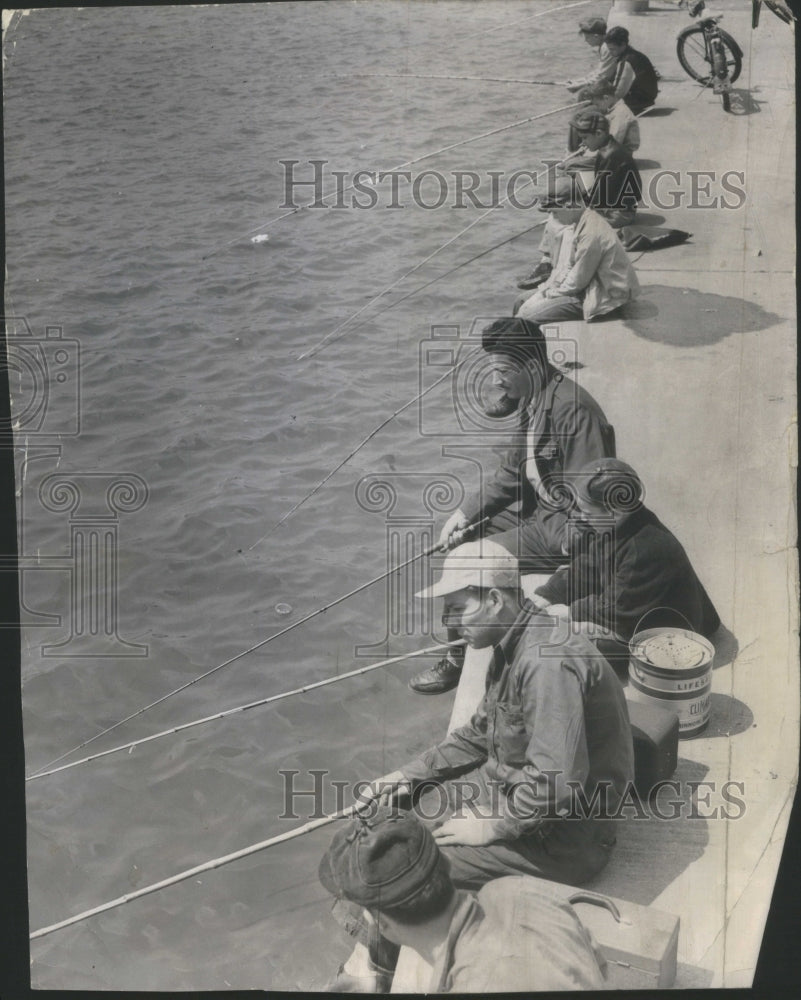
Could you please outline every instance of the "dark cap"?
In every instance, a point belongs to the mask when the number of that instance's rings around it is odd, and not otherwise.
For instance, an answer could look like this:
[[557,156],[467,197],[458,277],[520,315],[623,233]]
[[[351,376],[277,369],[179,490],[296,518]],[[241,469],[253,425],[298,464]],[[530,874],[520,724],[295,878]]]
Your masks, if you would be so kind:
[[348,821],[338,830],[320,864],[318,874],[323,885],[330,893],[368,908],[390,908],[407,902],[429,881],[440,858],[440,853],[431,833],[412,813],[382,806]]
[[588,200],[587,193],[575,174],[563,177],[558,177],[553,184],[549,186],[548,193],[541,198],[538,208],[541,212],[556,208],[584,208]]
[[580,133],[592,133],[609,132],[609,123],[603,112],[596,108],[589,107],[577,112],[571,121],[571,124],[576,131]]
[[545,365],[547,357],[545,337],[538,324],[518,317],[509,317],[496,320],[482,330],[482,349],[489,354],[505,354],[519,362],[534,359]]
[[621,26],[615,26],[606,33],[604,40],[606,43],[611,42],[616,45],[628,45],[629,39],[629,33],[627,29]]
[[642,482],[634,469],[628,464],[619,459],[610,457],[596,460],[586,465],[576,474],[575,481],[580,495],[593,502],[602,504],[611,510],[619,512],[633,511],[641,506],[643,494]]
[[579,33],[586,34],[605,35],[607,27],[606,21],[601,18],[592,18],[579,22]]

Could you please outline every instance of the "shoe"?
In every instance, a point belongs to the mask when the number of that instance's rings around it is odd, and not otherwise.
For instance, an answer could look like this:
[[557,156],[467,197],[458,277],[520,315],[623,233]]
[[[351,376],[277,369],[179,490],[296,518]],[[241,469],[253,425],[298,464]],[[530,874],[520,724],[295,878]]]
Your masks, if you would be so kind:
[[342,993],[390,993],[394,973],[388,973],[382,970],[376,970],[365,976],[356,976],[344,971],[344,964],[339,967],[336,974],[323,988],[323,992]]
[[461,675],[462,663],[457,663],[446,656],[441,659],[433,666],[421,672],[409,681],[409,687],[418,693],[435,694],[447,692],[457,686]]
[[528,276],[526,276],[517,281],[517,287],[524,290],[529,290],[534,289],[546,281],[552,272],[552,266],[549,262],[541,261]]

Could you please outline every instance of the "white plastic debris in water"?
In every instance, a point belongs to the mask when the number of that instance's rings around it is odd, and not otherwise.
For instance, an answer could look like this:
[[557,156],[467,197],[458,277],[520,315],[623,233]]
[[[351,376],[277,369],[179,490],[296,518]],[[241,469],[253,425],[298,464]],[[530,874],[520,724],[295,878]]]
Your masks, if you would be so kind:
[[266,242],[270,239],[268,234],[259,234],[252,237],[251,242],[255,244],[258,244]]
[[275,606],[275,610],[278,614],[283,615],[287,615],[291,613],[293,609],[290,604],[284,603],[280,603]]

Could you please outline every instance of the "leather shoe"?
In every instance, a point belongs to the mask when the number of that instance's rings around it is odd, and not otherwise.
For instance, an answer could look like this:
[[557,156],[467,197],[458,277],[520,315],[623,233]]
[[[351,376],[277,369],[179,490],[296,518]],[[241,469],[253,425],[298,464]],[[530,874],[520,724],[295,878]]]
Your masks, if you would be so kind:
[[446,656],[441,659],[433,666],[421,672],[409,681],[409,687],[418,693],[435,694],[447,692],[457,686],[461,675],[462,663],[457,663]]
[[524,290],[534,289],[546,281],[552,271],[552,266],[549,262],[541,261],[533,270],[529,275],[524,277],[517,281],[517,287]]

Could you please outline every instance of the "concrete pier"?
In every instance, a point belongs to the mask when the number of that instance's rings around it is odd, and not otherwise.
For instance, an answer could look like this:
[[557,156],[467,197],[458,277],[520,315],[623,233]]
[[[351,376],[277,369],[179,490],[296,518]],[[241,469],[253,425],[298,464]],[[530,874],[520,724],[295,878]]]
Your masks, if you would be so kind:
[[[758,29],[752,32],[750,5],[728,1],[711,5],[744,52],[742,74],[732,87],[732,113],[724,113],[720,97],[688,79],[676,57],[676,34],[691,22],[685,10],[653,1],[647,14],[628,13],[616,2],[608,21],[628,28],[633,46],[648,55],[662,76],[657,106],[642,118],[639,156],[646,196],[641,222],[687,230],[693,238],[682,246],[632,256],[644,291],[623,317],[595,324],[561,324],[558,337],[575,339],[581,367],[575,376],[601,403],[617,431],[618,454],[643,474],[647,503],[681,540],[725,623],[716,637],[710,725],[698,738],[680,742],[677,781],[698,783],[694,811],[674,821],[632,821],[623,826],[611,864],[591,888],[680,915],[677,986],[747,987],[751,985],[797,781],[799,702],[795,485],[796,445],[795,387],[794,40],[789,27],[764,11]],[[481,697],[488,656],[469,653],[451,724],[461,724]],[[742,799],[742,806],[725,805],[722,788]]]

